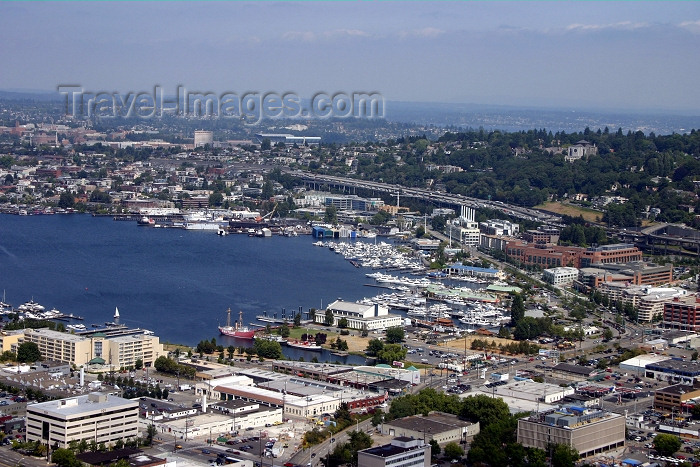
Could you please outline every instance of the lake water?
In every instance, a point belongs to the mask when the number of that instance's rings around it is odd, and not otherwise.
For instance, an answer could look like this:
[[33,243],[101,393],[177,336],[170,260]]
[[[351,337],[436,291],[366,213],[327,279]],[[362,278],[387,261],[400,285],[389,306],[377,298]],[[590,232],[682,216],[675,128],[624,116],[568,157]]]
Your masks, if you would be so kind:
[[[23,216],[0,215],[0,288],[6,292],[6,300],[16,307],[32,298],[46,307],[84,317],[85,326],[111,321],[118,306],[122,324],[153,330],[161,341],[194,345],[201,340],[216,337],[218,342],[228,345],[227,338],[218,334],[217,325],[226,323],[226,311],[230,306],[234,320],[242,309],[245,324],[255,321],[255,316],[264,312],[281,316],[284,307],[288,316],[299,309],[320,308],[339,298],[353,301],[378,293],[378,289],[365,287],[367,270],[354,267],[341,256],[314,246],[311,236],[258,238],[241,235],[218,236],[214,233],[138,227],[135,222],[119,222],[107,217],[96,218],[86,215]],[[344,361],[342,357],[284,348],[291,358],[318,356],[319,360]],[[352,357],[347,363],[359,363]]]

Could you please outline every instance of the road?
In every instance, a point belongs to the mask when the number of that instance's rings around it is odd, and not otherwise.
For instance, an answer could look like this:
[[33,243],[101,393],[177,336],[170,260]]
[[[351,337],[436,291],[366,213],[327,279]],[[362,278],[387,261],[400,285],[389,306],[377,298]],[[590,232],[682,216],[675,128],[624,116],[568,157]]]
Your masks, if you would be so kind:
[[372,429],[371,419],[369,419],[349,427],[321,443],[310,448],[302,450],[290,458],[289,462],[300,465],[316,467],[322,465],[321,459],[327,455],[334,448],[337,443],[343,443],[348,441],[350,433],[356,430],[365,431]]

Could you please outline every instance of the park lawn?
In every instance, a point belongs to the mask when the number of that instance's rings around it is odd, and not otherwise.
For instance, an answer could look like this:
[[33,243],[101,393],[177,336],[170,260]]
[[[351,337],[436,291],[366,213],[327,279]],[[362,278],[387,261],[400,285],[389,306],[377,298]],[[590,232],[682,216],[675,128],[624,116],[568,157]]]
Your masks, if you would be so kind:
[[582,216],[587,222],[599,222],[599,219],[602,218],[603,213],[590,209],[565,203],[557,202],[546,202],[544,203],[534,207],[535,208],[561,215],[565,215],[573,217]]

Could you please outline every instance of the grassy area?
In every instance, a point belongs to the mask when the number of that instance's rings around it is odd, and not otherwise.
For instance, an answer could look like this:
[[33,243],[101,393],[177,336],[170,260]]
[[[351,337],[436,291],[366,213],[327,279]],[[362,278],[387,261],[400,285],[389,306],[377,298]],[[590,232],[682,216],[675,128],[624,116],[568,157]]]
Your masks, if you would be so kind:
[[566,203],[556,202],[546,202],[544,203],[534,207],[535,208],[561,215],[567,215],[573,217],[583,216],[584,219],[589,222],[599,222],[599,219],[602,218],[603,213],[597,211]]

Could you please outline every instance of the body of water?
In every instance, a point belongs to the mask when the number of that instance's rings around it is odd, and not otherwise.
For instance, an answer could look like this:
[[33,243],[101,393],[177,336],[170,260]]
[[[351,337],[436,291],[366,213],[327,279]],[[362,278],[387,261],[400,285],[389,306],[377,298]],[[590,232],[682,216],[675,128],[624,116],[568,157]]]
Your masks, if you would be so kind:
[[[255,316],[264,312],[281,316],[284,307],[291,316],[299,309],[320,308],[339,298],[352,301],[375,294],[378,290],[365,287],[367,270],[354,267],[340,256],[314,246],[310,236],[258,238],[236,235],[219,237],[215,233],[139,227],[133,222],[119,222],[107,217],[97,218],[85,215],[22,216],[0,215],[0,288],[6,292],[6,301],[16,307],[32,298],[44,306],[84,317],[86,326],[111,321],[118,306],[122,324],[153,330],[161,341],[194,345],[201,340],[213,337],[227,345],[226,337],[218,335],[217,325],[226,323],[226,310],[231,307],[233,321],[242,309],[245,324],[255,321]],[[292,359],[303,355],[307,360],[315,353],[309,352],[284,349]],[[318,359],[332,361],[345,359],[323,353]]]

